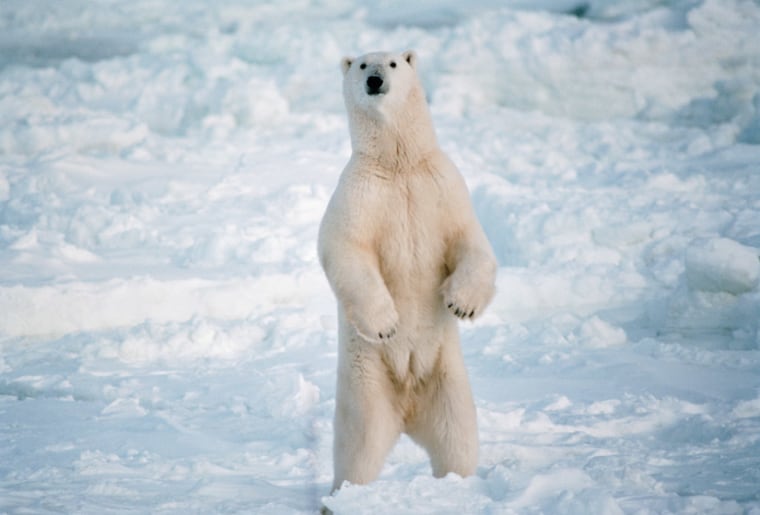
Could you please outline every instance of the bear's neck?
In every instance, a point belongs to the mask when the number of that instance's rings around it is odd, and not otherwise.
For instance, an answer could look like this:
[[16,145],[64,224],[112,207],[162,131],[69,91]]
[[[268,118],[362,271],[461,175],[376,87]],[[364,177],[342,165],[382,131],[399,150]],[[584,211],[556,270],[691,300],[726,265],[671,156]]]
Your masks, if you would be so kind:
[[402,107],[393,117],[387,117],[378,112],[371,113],[356,111],[349,117],[353,152],[356,157],[373,161],[388,173],[407,173],[414,170],[418,164],[438,148],[430,114],[422,90],[418,89],[413,92]]

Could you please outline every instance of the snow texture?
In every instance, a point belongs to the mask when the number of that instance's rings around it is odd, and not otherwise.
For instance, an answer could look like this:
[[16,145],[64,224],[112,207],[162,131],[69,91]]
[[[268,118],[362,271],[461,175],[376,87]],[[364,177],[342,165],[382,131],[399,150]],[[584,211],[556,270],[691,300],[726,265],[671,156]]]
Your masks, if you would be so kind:
[[[760,4],[747,0],[606,1],[602,0],[359,2],[312,0],[278,4],[242,1],[10,1],[0,3],[0,513],[315,513],[324,502],[336,513],[760,513],[760,52]],[[351,151],[338,68],[342,55],[415,48],[441,145],[460,168],[500,263],[497,297],[480,321],[462,325],[463,348],[478,411],[481,454],[476,476],[433,479],[425,452],[402,437],[376,483],[348,487],[329,497],[336,356],[335,302],[316,260],[316,233],[326,202]]]

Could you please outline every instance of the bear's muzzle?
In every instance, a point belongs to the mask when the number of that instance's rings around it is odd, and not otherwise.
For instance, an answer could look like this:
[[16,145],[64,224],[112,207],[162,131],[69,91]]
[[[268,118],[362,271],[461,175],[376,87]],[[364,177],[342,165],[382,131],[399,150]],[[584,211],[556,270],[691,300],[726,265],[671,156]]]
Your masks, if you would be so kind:
[[387,92],[387,87],[384,82],[383,78],[379,75],[370,75],[366,80],[366,91],[368,95],[376,95],[383,94]]

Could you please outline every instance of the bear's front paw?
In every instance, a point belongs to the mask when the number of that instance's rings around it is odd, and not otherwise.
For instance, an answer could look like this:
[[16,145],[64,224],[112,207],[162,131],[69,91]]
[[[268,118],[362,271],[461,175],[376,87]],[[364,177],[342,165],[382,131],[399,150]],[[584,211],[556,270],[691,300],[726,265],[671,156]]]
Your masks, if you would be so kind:
[[374,343],[380,343],[388,341],[396,335],[399,321],[397,313],[393,305],[380,309],[376,310],[363,316],[353,316],[353,322],[357,332],[364,339]]
[[450,300],[447,304],[448,309],[456,316],[462,319],[471,319],[475,316],[476,310],[474,307],[467,306],[465,307],[460,307],[460,305]]
[[444,283],[442,287],[442,292],[445,306],[456,316],[461,319],[473,319],[480,315],[490,301],[494,293],[494,289],[492,285],[488,284],[483,285],[479,288],[475,287],[471,284],[461,284],[451,275]]

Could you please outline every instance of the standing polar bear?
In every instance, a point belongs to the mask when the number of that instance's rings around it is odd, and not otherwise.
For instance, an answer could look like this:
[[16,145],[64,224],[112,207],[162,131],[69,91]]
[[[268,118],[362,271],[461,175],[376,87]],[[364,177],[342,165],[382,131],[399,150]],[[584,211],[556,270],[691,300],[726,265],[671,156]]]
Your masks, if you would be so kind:
[[463,476],[473,474],[477,466],[478,444],[475,407],[460,347],[456,317],[470,320],[482,312],[493,296],[497,264],[491,248],[473,210],[463,178],[438,145],[423,90],[417,74],[417,56],[412,50],[402,54],[376,53],[342,60],[343,86],[353,152],[330,201],[320,227],[318,248],[320,261],[338,302],[339,346],[336,399],[333,491],[345,481],[362,485],[378,477],[385,458],[403,431],[428,451],[436,478],[454,472]]

